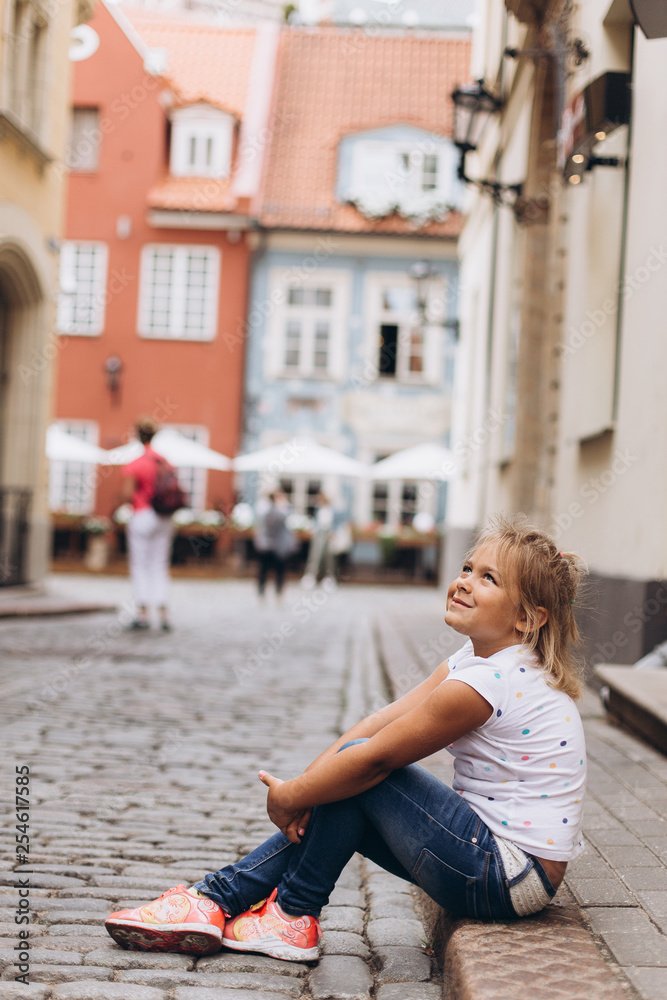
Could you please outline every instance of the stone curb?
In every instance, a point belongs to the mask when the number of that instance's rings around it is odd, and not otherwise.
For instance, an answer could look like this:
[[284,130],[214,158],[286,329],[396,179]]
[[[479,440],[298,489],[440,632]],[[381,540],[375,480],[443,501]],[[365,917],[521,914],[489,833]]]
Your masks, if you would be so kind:
[[605,961],[586,925],[581,911],[567,890],[561,889],[547,910],[533,917],[510,923],[500,922],[489,924],[467,919],[452,919],[428,900],[424,907],[427,921],[431,926],[437,952],[443,956],[447,1000],[517,1000],[523,988],[532,1000],[628,1000],[628,988]]
[[61,616],[73,614],[88,614],[104,612],[113,612],[117,611],[116,605],[78,602],[74,601],[33,598],[29,598],[20,601],[0,603],[0,618],[15,618]]

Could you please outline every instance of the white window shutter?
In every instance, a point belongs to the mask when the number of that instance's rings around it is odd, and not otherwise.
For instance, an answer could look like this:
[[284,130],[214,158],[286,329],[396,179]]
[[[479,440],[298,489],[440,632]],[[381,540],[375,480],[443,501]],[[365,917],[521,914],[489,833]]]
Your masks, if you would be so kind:
[[64,334],[90,336],[100,335],[104,327],[108,252],[106,244],[102,243],[67,241],[61,245],[59,261],[59,294],[56,323],[57,332]]
[[90,333],[101,334],[104,328],[105,316],[108,257],[108,246],[101,243],[95,247],[93,260],[94,280],[94,316]]
[[74,269],[74,260],[73,245],[69,243],[63,243],[60,250],[59,261],[59,294],[57,314],[57,330],[61,333],[69,333],[72,323],[72,319],[74,296],[76,292],[76,285]]

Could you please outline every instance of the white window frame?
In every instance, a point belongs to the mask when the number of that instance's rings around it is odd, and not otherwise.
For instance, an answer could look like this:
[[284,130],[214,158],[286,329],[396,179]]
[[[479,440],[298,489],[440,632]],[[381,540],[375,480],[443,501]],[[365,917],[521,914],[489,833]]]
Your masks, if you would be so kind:
[[[198,513],[206,509],[208,472],[205,468],[197,467],[183,467],[179,466],[176,470],[180,486],[189,497],[189,505],[191,509]],[[208,448],[210,435],[209,428],[203,425],[169,423],[162,426],[176,431],[185,437]]]
[[[63,334],[81,336],[98,336],[103,332],[105,319],[106,289],[108,261],[108,248],[105,243],[96,241],[66,241],[61,245],[59,264],[59,279],[60,285],[57,315],[57,331]],[[76,315],[88,312],[88,318],[84,319]]]
[[72,173],[87,173],[96,172],[98,168],[102,133],[99,126],[99,107],[75,106],[71,108],[69,141],[66,151],[66,165]]
[[[268,321],[268,349],[266,353],[266,374],[268,378],[302,378],[342,381],[346,373],[347,332],[350,303],[350,273],[346,270],[322,269],[304,277],[296,276],[292,268],[274,267],[269,272],[269,300],[274,305]],[[328,307],[313,305],[292,305],[289,301],[290,289],[302,289],[312,293],[313,289],[330,289],[332,304]],[[302,322],[301,352],[298,365],[286,365],[289,321]],[[317,322],[329,322],[328,355],[326,368],[315,367]]]
[[[198,341],[210,341],[215,338],[217,330],[221,259],[221,253],[218,247],[198,244],[178,244],[156,243],[144,245],[141,252],[140,277],[137,329],[139,336],[151,339]],[[188,304],[197,302],[196,287],[188,292],[187,278],[190,259],[206,259],[210,281],[203,289],[201,296],[201,323],[199,329],[185,329],[188,315]],[[155,280],[160,260],[165,279],[159,286]],[[162,312],[163,321],[156,320],[156,311]]]
[[[326,494],[325,483],[326,477],[320,476],[300,476],[279,476],[278,481],[280,489],[285,491],[290,503],[291,512],[304,516],[308,514],[309,499],[314,499],[320,491]],[[317,492],[309,491],[309,486],[313,487],[317,486]],[[312,507],[317,508],[314,503]],[[290,484],[289,488],[285,484]]]
[[174,110],[171,114],[170,174],[174,177],[211,177],[221,179],[230,176],[234,128],[235,121],[232,115],[204,103]]
[[[383,272],[375,271],[367,273],[364,285],[365,371],[375,373],[376,379],[385,380],[398,384],[439,385],[442,379],[441,345],[446,335],[444,328],[435,323],[426,322],[423,328],[423,339],[422,352],[423,364],[421,372],[409,371],[413,330],[419,328],[420,319],[417,311],[415,282],[408,274],[392,271]],[[381,327],[385,324],[398,325],[396,369],[394,376],[380,373],[380,347]],[[435,317],[438,304],[445,301],[445,277],[432,281],[427,309],[427,317]],[[414,304],[387,308],[385,301],[386,291],[392,291],[409,296],[414,296]]]
[[[90,463],[55,460],[50,460],[48,490],[49,508],[52,512],[85,515],[94,513],[97,487],[97,468],[95,463]],[[94,445],[99,444],[99,426],[97,422],[89,420],[57,420],[54,425],[71,435]]]
[[[377,486],[384,486],[387,492],[386,511],[387,516],[383,523],[393,528],[398,528],[402,526],[409,526],[416,515],[423,512],[428,513],[435,518],[438,492],[438,488],[423,488],[424,484],[417,481],[407,480],[370,480],[365,484],[367,492],[366,498],[367,506],[365,521],[373,524],[374,498],[374,491]],[[416,491],[414,507],[412,512],[407,511],[407,501],[404,494],[407,489]],[[387,451],[376,453],[375,462],[389,456]],[[404,514],[411,513],[410,522],[404,521]]]

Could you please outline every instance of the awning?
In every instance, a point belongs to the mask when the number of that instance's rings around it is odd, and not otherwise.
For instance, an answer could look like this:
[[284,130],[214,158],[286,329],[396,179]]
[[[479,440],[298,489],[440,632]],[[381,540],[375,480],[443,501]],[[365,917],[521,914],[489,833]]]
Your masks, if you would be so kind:
[[[226,456],[186,437],[173,429],[163,428],[152,438],[151,447],[175,467],[188,467],[205,468],[224,471],[231,469],[232,465],[231,460]],[[125,445],[104,453],[105,457],[103,464],[124,465],[139,457],[144,451],[144,447],[139,441],[135,440]]]
[[375,464],[370,468],[370,477],[375,480],[387,480],[392,479],[446,481],[452,479],[457,471],[453,453],[439,444],[425,443],[399,451]]
[[336,475],[346,477],[365,477],[368,473],[368,466],[333,449],[323,446],[308,438],[299,438],[295,437],[282,443],[255,452],[244,454],[234,459],[233,466],[236,471],[243,472],[249,471],[270,473],[277,478],[295,475]]
[[107,452],[100,448],[73,435],[68,433],[59,426],[54,424],[48,428],[46,438],[46,455],[50,460],[61,461],[69,461],[93,464],[104,464]]

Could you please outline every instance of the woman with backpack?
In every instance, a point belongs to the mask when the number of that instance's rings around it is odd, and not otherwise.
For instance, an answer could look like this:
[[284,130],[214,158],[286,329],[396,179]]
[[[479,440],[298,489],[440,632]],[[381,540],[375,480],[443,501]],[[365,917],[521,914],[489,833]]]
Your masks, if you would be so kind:
[[[145,447],[144,453],[121,469],[124,478],[123,501],[133,505],[133,514],[127,526],[127,533],[130,573],[136,606],[136,616],[129,627],[133,629],[149,629],[149,607],[157,607],[161,629],[168,632],[171,628],[167,604],[170,559],[173,526],[170,514],[184,504],[173,469],[166,460],[150,446],[158,427],[150,416],[138,419],[135,429],[139,440]],[[175,499],[169,497],[176,489],[180,495],[179,502],[174,506]]]

